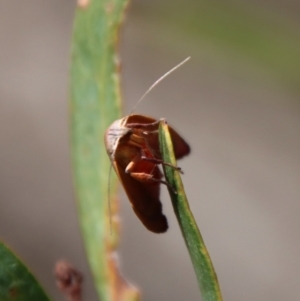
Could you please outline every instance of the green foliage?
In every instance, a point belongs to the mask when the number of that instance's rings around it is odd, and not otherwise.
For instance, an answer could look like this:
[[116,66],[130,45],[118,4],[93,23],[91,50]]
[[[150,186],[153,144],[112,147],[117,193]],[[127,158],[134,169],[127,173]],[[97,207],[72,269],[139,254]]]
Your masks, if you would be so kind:
[[[176,193],[169,187],[168,188],[174,210],[176,216],[183,236],[192,261],[202,296],[203,301],[221,301],[222,297],[216,274],[213,267],[209,254],[192,213],[186,196],[180,174],[177,170],[169,166],[163,165],[164,172],[167,182],[175,189]],[[160,125],[159,132],[160,145],[163,161],[176,167],[176,162],[171,137],[166,123],[163,120]]]
[[[71,144],[75,189],[81,227],[88,259],[100,301],[117,300],[131,300],[136,298],[136,292],[132,288],[128,288],[118,274],[117,268],[112,255],[116,244],[117,236],[117,225],[113,223],[110,227],[110,216],[108,210],[108,197],[109,161],[104,145],[104,134],[108,126],[121,115],[120,103],[119,70],[118,55],[116,51],[118,36],[118,30],[123,16],[123,12],[128,2],[127,0],[91,0],[84,6],[78,6],[75,19],[72,46],[71,79]],[[110,199],[112,210],[112,219],[116,207],[115,196],[111,194]],[[115,193],[115,178],[111,179],[111,192]]]
[[0,263],[1,261],[0,270],[0,300],[3,301],[48,301],[50,300],[42,288],[37,281],[33,276],[25,265],[12,252],[0,241]]

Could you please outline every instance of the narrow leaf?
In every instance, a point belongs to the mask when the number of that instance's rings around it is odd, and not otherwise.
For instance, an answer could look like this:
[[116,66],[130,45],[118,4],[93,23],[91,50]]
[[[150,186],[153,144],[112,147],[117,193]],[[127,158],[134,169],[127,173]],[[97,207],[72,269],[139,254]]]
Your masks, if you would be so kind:
[[71,145],[74,174],[74,183],[81,227],[88,259],[100,301],[129,300],[135,300],[138,294],[136,290],[125,282],[119,274],[117,264],[115,260],[115,250],[118,238],[117,208],[115,192],[116,188],[115,177],[111,179],[110,197],[111,211],[108,210],[108,184],[110,163],[104,147],[104,137],[105,131],[112,122],[121,116],[120,102],[119,71],[118,55],[116,50],[118,39],[118,31],[128,0],[79,0],[76,12],[72,45],[71,80]]
[[[183,184],[179,172],[171,167],[164,165],[164,172],[167,182],[175,189],[176,194],[172,189],[168,188],[174,210],[183,236],[191,258],[198,281],[203,300],[204,301],[221,301],[222,297],[216,274],[213,267],[209,254],[192,213],[185,193]],[[163,161],[176,167],[176,162],[171,137],[166,122],[162,121],[160,124],[159,133],[160,145]]]

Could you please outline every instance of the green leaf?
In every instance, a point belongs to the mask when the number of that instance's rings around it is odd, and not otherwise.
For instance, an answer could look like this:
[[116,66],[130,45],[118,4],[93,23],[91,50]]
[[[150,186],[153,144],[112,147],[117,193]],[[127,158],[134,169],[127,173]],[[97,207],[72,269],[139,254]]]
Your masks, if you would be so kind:
[[[116,189],[116,177],[112,178],[110,187],[111,217],[108,208],[108,187],[110,163],[104,145],[104,134],[109,125],[121,116],[121,109],[118,56],[117,52],[118,32],[122,19],[124,10],[129,1],[125,0],[96,0],[84,1],[80,0],[77,9],[75,19],[72,46],[71,73],[71,146],[74,175],[74,183],[81,228],[84,240],[85,248],[100,301],[117,300],[134,300],[137,296],[136,290],[128,286],[119,275],[114,255],[118,237],[118,224],[113,220],[117,210],[115,193]],[[110,219],[114,222],[110,226]]]
[[[221,301],[222,297],[216,274],[213,267],[210,257],[190,208],[184,189],[180,174],[177,170],[169,166],[163,165],[164,172],[167,182],[175,189],[176,193],[169,186],[168,188],[174,210],[183,236],[191,258],[198,281],[203,300],[204,301]],[[160,147],[162,155],[163,161],[176,167],[176,162],[171,137],[166,122],[162,121],[160,124],[159,131]]]
[[48,301],[50,300],[40,285],[24,264],[12,252],[0,241],[0,300],[3,301]]

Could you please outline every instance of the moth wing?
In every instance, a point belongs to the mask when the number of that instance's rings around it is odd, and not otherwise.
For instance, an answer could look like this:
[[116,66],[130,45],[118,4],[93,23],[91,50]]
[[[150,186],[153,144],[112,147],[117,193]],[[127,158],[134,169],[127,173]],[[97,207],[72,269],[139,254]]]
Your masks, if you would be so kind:
[[190,147],[188,143],[171,127],[169,125],[170,134],[172,139],[174,150],[175,155],[176,159],[180,159],[190,153]]
[[[162,212],[162,206],[161,202],[159,198],[160,190],[160,183],[146,183],[137,181],[128,174],[125,171],[117,162],[113,162],[113,166],[126,193],[132,206],[134,211],[138,217],[147,229],[155,233],[162,233],[167,231],[168,227],[167,220],[165,216]],[[160,169],[156,166],[153,171],[153,175],[157,178],[161,177]]]
[[[169,125],[170,134],[172,139],[174,150],[175,156],[178,160],[179,159],[189,154],[190,152],[190,147],[186,141],[171,127]],[[146,124],[153,123],[157,120],[147,116],[141,115],[129,115],[126,123],[137,123]],[[157,147],[158,150],[159,148],[159,144],[158,139],[154,148]],[[154,144],[153,140],[151,144]],[[157,128],[158,130],[158,126],[157,124]]]

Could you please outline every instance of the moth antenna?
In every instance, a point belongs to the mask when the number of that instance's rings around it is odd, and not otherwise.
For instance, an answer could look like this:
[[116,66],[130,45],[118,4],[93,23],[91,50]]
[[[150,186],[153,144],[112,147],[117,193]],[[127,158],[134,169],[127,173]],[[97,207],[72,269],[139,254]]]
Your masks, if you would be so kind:
[[154,87],[160,83],[160,82],[174,71],[180,67],[190,59],[190,57],[187,57],[186,59],[181,62],[177,65],[167,72],[152,84],[150,87],[142,96],[138,101],[131,111],[130,114],[131,116],[135,110],[140,103]]
[[112,164],[112,162],[110,165],[108,177],[108,193],[107,191],[108,199],[108,204],[109,218],[110,234],[111,236],[112,234],[112,225],[111,208],[111,204],[110,200],[111,202],[110,196],[111,180],[110,182],[111,178]]

